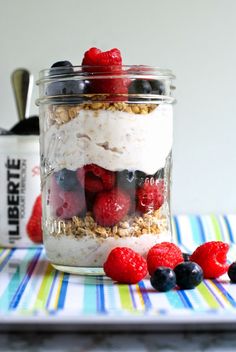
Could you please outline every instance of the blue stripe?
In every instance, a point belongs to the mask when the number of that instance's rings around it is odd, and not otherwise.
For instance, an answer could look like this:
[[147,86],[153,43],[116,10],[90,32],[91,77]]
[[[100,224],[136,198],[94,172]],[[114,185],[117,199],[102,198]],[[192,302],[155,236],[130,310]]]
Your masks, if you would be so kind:
[[225,214],[223,217],[225,221],[226,226],[229,234],[230,240],[233,244],[234,242],[235,244],[234,237],[231,227],[230,223],[227,216]]
[[104,285],[102,282],[101,284],[97,284],[97,309],[98,313],[106,313],[105,306],[105,302],[104,289]]
[[148,310],[152,308],[152,304],[150,300],[145,286],[143,281],[140,281],[138,284],[140,291],[142,295],[143,300],[145,305],[145,310]]
[[229,294],[223,286],[223,284],[222,286],[218,280],[212,280],[213,282],[219,289],[226,298],[230,303],[233,307],[236,307],[236,302],[233,297]]
[[58,304],[57,308],[59,309],[63,309],[65,301],[68,284],[68,282],[70,275],[69,273],[64,273],[63,279],[60,292],[58,302]]
[[0,257],[5,253],[6,249],[2,249],[1,247],[2,251],[0,254]]
[[175,226],[177,238],[178,244],[182,245],[180,244],[182,244],[181,238],[181,234],[180,230],[177,216],[173,216]]
[[191,308],[192,310],[193,306],[190,301],[187,295],[184,290],[178,290],[176,291],[182,300],[184,305],[186,306],[184,307]]
[[199,217],[191,215],[189,217],[191,225],[192,231],[192,237],[194,241],[197,246],[205,242],[205,238],[204,231],[202,231],[202,226],[200,224]]
[[204,283],[207,288],[211,293],[214,297],[217,302],[218,302],[220,306],[224,308],[224,305],[214,292],[211,288],[207,282],[207,280],[203,280]]
[[171,306],[176,309],[181,309],[185,307],[185,305],[184,305],[182,300],[176,292],[178,290],[172,290],[174,291],[169,291],[164,293],[168,300]]
[[202,221],[201,216],[196,216],[196,218],[198,225],[200,234],[202,241],[202,243],[206,242],[206,237],[203,224]]
[[46,304],[46,308],[50,307],[49,306],[52,295],[53,290],[55,286],[56,281],[59,271],[57,270],[55,270],[55,274],[53,280],[50,290]]
[[0,271],[2,271],[2,270],[12,256],[15,250],[15,248],[13,248],[13,250],[12,248],[7,256],[0,265]]
[[129,289],[132,301],[134,309],[138,308],[137,307],[137,305],[135,299],[133,290],[132,285],[129,285]]
[[9,307],[9,309],[13,309],[17,308],[18,305],[23,294],[28,283],[36,265],[40,256],[42,248],[39,248],[36,253],[31,262],[23,279],[11,301]]

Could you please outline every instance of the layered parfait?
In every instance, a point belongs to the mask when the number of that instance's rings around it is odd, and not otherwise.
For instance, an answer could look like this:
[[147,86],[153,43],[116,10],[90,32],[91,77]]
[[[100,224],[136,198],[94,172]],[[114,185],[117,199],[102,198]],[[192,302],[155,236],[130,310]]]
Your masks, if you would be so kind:
[[41,122],[41,162],[43,197],[44,242],[48,258],[55,265],[74,267],[101,267],[112,249],[121,246],[129,247],[142,255],[158,242],[171,241],[169,198],[172,138],[172,119],[171,76],[163,73],[156,78],[147,66],[123,67],[119,49],[115,49],[105,52],[92,47],[85,53],[81,67],[73,67],[69,61],[55,63],[48,73],[48,78],[42,81],[40,106]]

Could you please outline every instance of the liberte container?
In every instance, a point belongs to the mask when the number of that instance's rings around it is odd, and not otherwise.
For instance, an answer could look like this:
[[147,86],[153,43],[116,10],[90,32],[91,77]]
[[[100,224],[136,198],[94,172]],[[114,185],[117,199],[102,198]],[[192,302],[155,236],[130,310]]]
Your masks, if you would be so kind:
[[171,95],[173,75],[170,70],[144,66],[125,66],[121,68],[113,67],[59,67],[41,71],[39,82],[40,96],[38,103],[40,110],[41,177],[43,205],[43,238],[47,256],[55,268],[63,271],[81,274],[103,274],[103,265],[110,251],[117,246],[129,247],[144,256],[154,244],[164,241],[171,241],[170,184],[171,180],[172,122],[172,106],[174,99]]

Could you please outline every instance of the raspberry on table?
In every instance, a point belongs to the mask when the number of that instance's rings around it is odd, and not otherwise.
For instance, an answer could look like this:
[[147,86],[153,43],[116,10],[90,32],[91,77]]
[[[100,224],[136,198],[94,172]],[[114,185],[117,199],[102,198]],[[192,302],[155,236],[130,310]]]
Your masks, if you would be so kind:
[[42,208],[41,195],[40,195],[36,198],[32,211],[32,213],[26,227],[26,230],[29,237],[34,243],[42,243],[42,236],[43,238],[42,231]]
[[164,180],[158,181],[159,180],[150,179],[146,179],[142,187],[139,187],[137,191],[137,209],[143,213],[153,210],[155,210],[159,209],[162,205],[164,201]]
[[142,256],[131,249],[126,247],[115,247],[110,253],[103,267],[106,275],[119,283],[134,284],[138,283],[141,280],[147,275],[147,265],[146,261]]
[[130,206],[130,199],[129,195],[120,189],[116,188],[109,191],[102,192],[98,194],[94,203],[93,210],[94,216],[98,224],[102,226],[113,226],[124,218],[127,214],[129,210]]
[[190,260],[197,263],[203,270],[204,278],[209,279],[217,278],[227,272],[229,266],[227,263],[227,253],[229,249],[229,244],[219,241],[211,241],[203,244],[198,247],[197,248],[190,257]]
[[159,244],[157,244],[150,249],[147,255],[147,262],[149,274],[152,275],[158,267],[167,267],[173,269],[178,265],[178,264],[183,262],[183,256],[181,250],[173,243],[167,242],[163,242]]
[[86,165],[82,168],[78,169],[76,173],[77,174],[77,178],[82,186],[83,187],[88,191],[94,193],[112,189],[115,183],[115,173],[111,171],[105,169],[94,164],[89,164],[87,165]]

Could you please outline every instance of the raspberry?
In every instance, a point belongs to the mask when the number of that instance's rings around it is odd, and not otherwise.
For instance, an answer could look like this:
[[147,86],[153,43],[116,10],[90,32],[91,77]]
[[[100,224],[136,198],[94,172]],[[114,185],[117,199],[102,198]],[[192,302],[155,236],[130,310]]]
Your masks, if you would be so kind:
[[167,267],[173,269],[178,265],[178,264],[183,262],[183,258],[181,250],[174,244],[169,242],[163,242],[159,244],[157,244],[150,249],[147,256],[147,262],[149,274],[152,275],[158,267]]
[[36,199],[36,200],[33,207],[31,216],[27,224],[26,229],[27,232],[29,237],[33,242],[38,243],[42,243],[42,223],[41,225],[42,217],[42,210],[41,195],[39,195]]
[[121,66],[122,65],[122,61],[121,54],[119,50],[115,48],[105,52],[103,52],[99,49],[93,47],[89,49],[89,50],[85,52],[84,57],[82,63],[83,66],[87,65],[90,66],[113,66],[117,65]]
[[144,213],[151,210],[156,210],[160,208],[163,203],[164,199],[164,181],[162,180],[160,181],[151,179],[147,179],[143,185],[143,186],[138,188],[137,193],[137,209],[143,213]]
[[110,253],[103,267],[106,274],[115,281],[122,283],[131,284],[135,284],[144,278],[147,274],[147,265],[146,261],[142,256],[135,252],[131,249],[126,247],[115,247]]
[[96,198],[93,209],[94,216],[98,224],[102,226],[113,226],[120,221],[126,216],[129,210],[130,206],[130,197],[124,192],[119,189],[112,189],[114,190],[99,193]]
[[[122,75],[122,59],[120,51],[116,48],[103,52],[99,49],[95,48],[92,48],[85,52],[82,62],[83,67],[87,65],[91,67],[84,67],[84,71],[93,72],[91,66],[95,66],[94,71],[104,72],[108,74],[108,79],[91,80],[91,93],[106,94],[120,94],[127,95],[128,91],[128,86],[130,82],[128,79],[120,78],[109,78],[109,74]],[[117,97],[113,97],[112,100],[115,101],[119,100],[120,101],[126,99],[126,97],[119,96]]]
[[112,172],[98,166],[94,164],[89,164],[77,170],[77,179],[80,181],[81,185],[85,187],[86,191],[92,192],[97,193],[95,192],[100,192],[105,190],[109,190],[113,188],[115,181],[115,174]]
[[229,244],[219,241],[210,241],[212,242],[207,242],[199,246],[193,253],[190,257],[190,260],[200,265],[203,270],[204,278],[209,279],[213,279],[218,277],[222,275],[227,272],[229,266],[227,263],[227,253],[229,249]]
[[101,50],[94,47],[85,52],[84,57],[82,63],[83,67],[85,65],[93,66],[96,66],[97,64],[97,60],[98,56],[101,52]]

